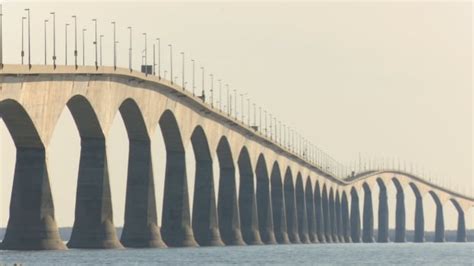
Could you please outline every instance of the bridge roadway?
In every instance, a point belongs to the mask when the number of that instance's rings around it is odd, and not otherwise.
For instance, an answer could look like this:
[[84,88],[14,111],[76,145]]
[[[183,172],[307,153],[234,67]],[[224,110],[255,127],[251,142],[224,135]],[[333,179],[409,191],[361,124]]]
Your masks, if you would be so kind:
[[[388,242],[388,221],[387,186],[396,186],[396,242],[405,242],[405,194],[411,190],[416,197],[415,224],[415,241],[424,242],[423,196],[429,194],[436,203],[436,241],[444,241],[443,204],[450,201],[458,212],[458,241],[466,241],[465,214],[474,204],[474,199],[435,185],[410,174],[397,171],[371,171],[346,180],[339,179],[247,126],[204,104],[196,97],[165,80],[120,68],[100,67],[97,71],[94,67],[40,66],[5,65],[0,72],[0,114],[11,135],[17,150],[8,226],[1,248],[19,250],[80,248],[98,248],[241,245],[249,244],[355,242]],[[81,149],[75,207],[75,219],[71,237],[66,247],[60,238],[54,216],[54,205],[48,173],[48,159],[46,152],[58,119],[66,106],[70,110],[81,137]],[[105,138],[118,111],[122,116],[129,139],[129,152],[126,196],[125,219],[121,240],[117,237],[113,221]],[[166,150],[165,180],[155,180],[153,174],[150,136],[159,128],[162,132]],[[196,166],[195,176],[186,176],[185,147],[192,144]],[[378,217],[378,235],[374,236],[372,200],[379,200]],[[162,224],[158,225],[155,199],[163,195]],[[163,182],[164,191],[154,191],[154,182]],[[371,192],[376,185],[380,188],[378,197]],[[219,173],[213,171],[213,163],[218,163]],[[363,192],[364,202],[358,202]]]

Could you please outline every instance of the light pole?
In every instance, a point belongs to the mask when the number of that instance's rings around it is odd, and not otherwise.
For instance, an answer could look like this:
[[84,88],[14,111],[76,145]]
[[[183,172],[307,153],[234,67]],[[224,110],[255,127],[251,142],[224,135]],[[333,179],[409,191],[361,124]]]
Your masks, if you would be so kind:
[[194,97],[195,95],[195,61],[194,59],[190,60],[192,61],[192,91]]
[[117,66],[117,57],[116,53],[117,49],[116,32],[116,25],[115,21],[112,21],[111,23],[113,26],[113,58],[114,70],[116,70]]
[[99,49],[100,53],[100,66],[104,65],[103,64],[103,59],[102,61],[103,55],[103,51],[102,53],[103,49],[102,48],[103,44],[102,46],[103,42],[102,40],[104,36],[104,35],[101,34],[100,37],[100,51]]
[[232,115],[231,114],[231,101],[229,97],[230,97],[229,92],[229,86],[228,84],[224,85],[226,86],[226,96],[227,112],[228,116]]
[[205,88],[204,90],[205,86],[204,88],[205,84],[205,78],[204,80],[205,75],[205,71],[204,67],[201,67],[202,73],[202,94],[201,92],[202,101],[205,102]]
[[128,28],[129,30],[129,69],[131,73],[132,71],[132,27],[129,26]]
[[154,42],[153,45],[153,71],[152,71],[154,76],[155,74],[156,76],[156,62],[155,57],[156,59],[155,54],[155,52],[156,48]]
[[97,71],[98,67],[98,50],[97,33],[97,19],[92,19],[93,23],[94,21],[95,27],[95,35],[93,45],[94,43],[95,49],[95,66]]
[[142,33],[143,36],[144,34],[144,49],[145,63],[144,61],[145,65],[145,74],[147,77],[148,73],[147,56],[147,33]]
[[75,39],[74,53],[75,61],[75,66],[76,70],[78,67],[77,56],[78,56],[77,45],[77,17],[74,15],[71,17],[74,18],[74,23],[75,31],[74,29]]
[[257,125],[256,120],[256,105],[257,104],[253,103],[253,114],[254,112],[253,124],[256,126]]
[[157,40],[158,56],[158,75],[160,81],[161,79],[161,69],[160,71],[161,65],[161,49],[160,38],[155,39]]
[[235,105],[234,103],[235,114],[235,118],[237,121],[237,114],[238,116],[237,107],[237,94],[236,89],[233,89],[234,93],[234,101]]
[[267,112],[268,111],[264,110],[264,123],[265,121],[264,126],[264,135],[267,136]]
[[173,65],[172,56],[173,58],[172,49],[172,44],[168,44],[168,45],[170,49],[170,75],[171,79],[170,77],[171,84],[173,84]]
[[24,10],[27,11],[28,25],[28,61],[29,69],[31,69],[31,47],[30,30],[30,9],[28,8]]
[[247,118],[248,126],[250,126],[250,106],[251,108],[250,102],[250,98],[247,98],[247,112],[248,110]]
[[210,96],[211,107],[213,107],[214,102],[214,98],[213,83],[213,74],[210,74],[210,78],[211,88],[210,86],[211,98]]
[[53,58],[52,56],[53,62],[53,66],[55,70],[56,67],[56,44],[55,27],[55,12],[50,12],[50,13],[53,17]]
[[65,25],[65,64],[67,67],[67,48],[68,36],[67,38],[68,28],[69,24],[67,22]]
[[185,90],[185,56],[184,52],[181,52],[182,58],[182,89]]
[[47,65],[47,24],[48,20],[46,18],[44,21],[44,64]]
[[221,79],[218,80],[219,84],[219,110],[222,111],[222,99],[221,94],[222,86]]
[[83,66],[85,66],[85,31],[87,31],[87,29],[83,28],[82,31],[82,36],[83,46],[82,44],[83,50]]
[[24,22],[26,18],[27,17],[22,17],[22,28],[21,33],[22,31],[21,35],[22,33],[21,42],[21,63],[23,66],[24,62]]

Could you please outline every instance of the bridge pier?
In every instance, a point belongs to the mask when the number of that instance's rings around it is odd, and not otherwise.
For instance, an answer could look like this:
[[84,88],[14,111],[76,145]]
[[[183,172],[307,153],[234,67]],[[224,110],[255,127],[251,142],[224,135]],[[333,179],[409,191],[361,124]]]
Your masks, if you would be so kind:
[[364,187],[364,201],[363,222],[363,232],[362,239],[364,243],[370,243],[375,242],[373,234],[374,229],[373,228],[373,213],[372,196],[371,191],[367,184],[364,184],[363,189]]
[[351,228],[349,210],[348,204],[348,200],[345,192],[344,191],[342,195],[341,206],[341,210],[342,214],[341,218],[342,226],[342,234],[345,243],[350,243],[352,242],[351,235]]
[[287,230],[289,239],[291,243],[296,244],[301,243],[298,232],[299,232],[298,227],[296,206],[295,193],[293,184],[292,175],[289,169],[288,169],[285,175],[285,190],[284,194],[285,198],[285,206],[287,222]]
[[435,231],[435,237],[434,242],[443,242],[445,241],[444,230],[444,221],[443,206],[438,197],[433,193],[432,194],[433,198],[435,198],[436,208],[436,212]]
[[380,186],[379,199],[378,221],[378,235],[377,242],[381,243],[385,243],[389,242],[389,213],[388,209],[387,190],[384,184]]
[[270,188],[269,178],[265,162],[262,155],[260,156],[257,163],[256,173],[257,179],[257,209],[258,213],[259,229],[261,240],[266,244],[277,244],[274,233],[273,212],[271,201]]
[[322,207],[324,223],[324,227],[325,239],[327,243],[332,243],[333,241],[331,233],[332,232],[332,228],[331,222],[329,202],[326,186],[324,184],[322,194]]
[[338,240],[340,243],[344,243],[345,241],[343,233],[342,224],[342,213],[340,197],[339,192],[337,192],[336,195],[335,202],[336,220],[336,224]]
[[310,240],[308,232],[308,220],[306,204],[303,183],[301,175],[298,175],[296,183],[295,195],[297,208],[296,211],[297,211],[298,231],[301,243],[306,244],[312,243],[310,241]]
[[330,233],[332,240],[333,243],[337,243],[339,242],[337,228],[336,213],[335,206],[334,193],[332,189],[330,189],[329,198],[329,214],[331,229]]
[[406,224],[404,194],[403,190],[400,185],[399,189],[397,185],[396,206],[396,215],[395,236],[395,242],[402,243],[402,242],[406,242]]
[[351,212],[350,216],[351,224],[351,236],[352,242],[356,243],[360,243],[361,241],[361,225],[360,216],[359,199],[356,190],[353,188],[351,191]]
[[459,208],[458,211],[458,219],[457,238],[456,242],[467,242],[466,228],[465,221],[465,215],[463,210]]
[[415,225],[414,242],[418,242],[419,243],[424,242],[425,238],[424,237],[424,223],[423,204],[423,200],[421,196],[418,191],[418,193],[415,193],[416,200],[415,213]]
[[143,247],[156,248],[167,247],[161,237],[160,229],[157,223],[156,205],[155,200],[154,181],[151,157],[151,148],[149,140],[135,140],[131,139],[129,142],[129,150],[128,171],[125,213],[124,225],[121,237],[121,242],[124,246],[138,248]]
[[314,202],[313,189],[310,178],[308,178],[306,184],[305,196],[306,206],[306,210],[308,221],[307,219],[308,227],[308,232],[309,238],[311,243],[319,243],[319,242],[316,230],[316,224],[315,211]]
[[[60,237],[54,217],[54,206],[51,193],[48,173],[45,156],[45,149],[42,147],[19,147],[16,142],[17,149],[16,160],[10,206],[10,214],[7,227],[3,241],[0,245],[0,249],[11,250],[56,250],[67,249]],[[3,119],[9,127],[9,117],[4,116]],[[8,129],[12,132],[11,128]]]
[[325,234],[325,230],[324,226],[325,220],[323,212],[321,192],[319,184],[319,182],[317,182],[315,187],[314,198],[315,210],[316,230],[317,235],[319,243],[325,243],[326,241]]
[[287,231],[286,214],[285,205],[285,201],[283,193],[283,188],[280,169],[277,163],[275,163],[272,168],[271,177],[271,199],[273,215],[274,228],[274,232],[276,240],[279,244],[288,244],[290,243]]

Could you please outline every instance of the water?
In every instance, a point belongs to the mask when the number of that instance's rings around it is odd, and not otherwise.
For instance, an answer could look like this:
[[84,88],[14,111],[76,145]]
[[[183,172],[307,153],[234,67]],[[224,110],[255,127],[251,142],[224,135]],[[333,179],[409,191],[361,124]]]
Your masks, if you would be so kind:
[[395,264],[457,265],[474,265],[474,243],[444,243],[440,244],[430,243],[419,244],[409,243],[398,244],[394,243],[386,244],[344,244],[278,245],[230,247],[147,249],[97,250],[39,251],[0,251],[0,264],[6,263],[10,264],[14,263],[52,265],[91,264],[149,265],[154,264],[177,265],[224,265],[234,264],[257,265],[299,265],[324,264],[328,265],[343,264],[374,264],[378,265]]

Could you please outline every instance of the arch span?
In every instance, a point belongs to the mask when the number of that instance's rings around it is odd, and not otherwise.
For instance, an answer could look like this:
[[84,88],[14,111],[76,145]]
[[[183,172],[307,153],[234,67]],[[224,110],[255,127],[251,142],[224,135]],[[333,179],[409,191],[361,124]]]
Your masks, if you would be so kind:
[[360,213],[359,198],[358,193],[355,187],[351,187],[351,209],[350,216],[351,238],[354,243],[358,243],[361,242],[361,228]]
[[14,249],[30,250],[53,249],[64,249],[66,248],[60,238],[54,216],[54,206],[52,198],[46,161],[45,150],[43,143],[39,135],[31,118],[25,109],[16,101],[8,99],[0,102],[0,116],[3,120],[13,140],[17,151],[16,158],[7,229],[1,245],[2,249]]
[[415,212],[415,225],[414,242],[424,242],[425,239],[424,234],[424,218],[423,203],[423,199],[421,194],[417,186],[412,182],[410,182],[409,185],[411,187],[416,199]]
[[454,206],[456,209],[458,213],[457,233],[457,236],[456,241],[459,242],[466,242],[467,240],[466,230],[465,213],[464,211],[456,199],[452,198],[451,197],[450,201]]
[[389,216],[388,203],[387,188],[384,182],[381,178],[377,178],[376,180],[379,187],[379,193],[378,226],[378,233],[377,242],[381,243],[385,243],[389,242]]
[[373,214],[372,195],[371,190],[368,184],[364,182],[363,184],[364,196],[363,218],[363,229],[362,238],[363,242],[368,243],[374,242],[375,241],[373,235],[374,229]]
[[395,217],[396,215],[395,230],[395,242],[406,242],[406,230],[405,197],[403,187],[398,179],[394,177],[392,181],[396,189],[396,210]]
[[429,193],[432,197],[436,205],[435,229],[435,237],[434,242],[444,242],[445,240],[444,232],[445,228],[444,225],[444,216],[443,205],[440,199],[436,193],[432,191],[429,191]]

